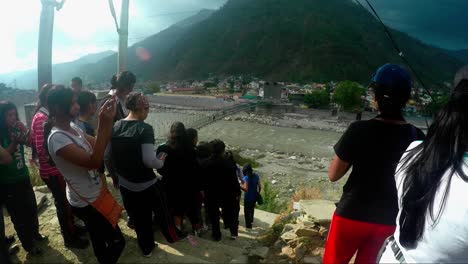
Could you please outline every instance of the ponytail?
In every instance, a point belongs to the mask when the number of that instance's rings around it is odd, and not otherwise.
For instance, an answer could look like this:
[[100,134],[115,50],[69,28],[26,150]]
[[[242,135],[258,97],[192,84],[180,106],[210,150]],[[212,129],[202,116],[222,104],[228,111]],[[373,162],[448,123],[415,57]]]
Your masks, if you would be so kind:
[[48,150],[48,139],[51,133],[52,128],[55,126],[56,122],[57,110],[64,114],[68,114],[71,106],[74,95],[74,92],[70,88],[66,88],[62,85],[54,85],[47,94],[47,102],[49,110],[49,115],[48,119],[44,124],[43,132],[44,136],[44,147],[47,151],[49,155],[49,162],[54,165],[53,161],[50,156],[50,152]]

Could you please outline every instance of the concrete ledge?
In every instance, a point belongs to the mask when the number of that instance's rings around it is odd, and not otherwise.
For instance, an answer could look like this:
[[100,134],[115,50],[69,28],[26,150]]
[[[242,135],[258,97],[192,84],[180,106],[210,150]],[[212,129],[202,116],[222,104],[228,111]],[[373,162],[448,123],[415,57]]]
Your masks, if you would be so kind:
[[307,215],[311,216],[317,219],[317,221],[321,223],[326,222],[330,222],[332,218],[334,212],[336,208],[335,203],[334,201],[324,200],[300,200],[299,202],[300,206],[300,210],[304,211]]

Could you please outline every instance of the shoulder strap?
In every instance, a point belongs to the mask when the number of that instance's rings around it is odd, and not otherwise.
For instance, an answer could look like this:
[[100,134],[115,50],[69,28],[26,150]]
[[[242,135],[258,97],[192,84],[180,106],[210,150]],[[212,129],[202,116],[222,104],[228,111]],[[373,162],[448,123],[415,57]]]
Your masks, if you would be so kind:
[[[66,182],[71,190],[82,200],[89,204],[91,204],[87,199],[82,196],[77,192],[66,178],[67,177],[63,177],[63,178]],[[51,136],[55,134],[62,134],[69,138],[71,140],[77,145],[82,148],[84,147],[78,143],[75,139],[66,133],[61,131],[56,130],[51,133]],[[105,187],[104,181],[103,183],[101,178],[101,180],[102,188],[106,188]]]

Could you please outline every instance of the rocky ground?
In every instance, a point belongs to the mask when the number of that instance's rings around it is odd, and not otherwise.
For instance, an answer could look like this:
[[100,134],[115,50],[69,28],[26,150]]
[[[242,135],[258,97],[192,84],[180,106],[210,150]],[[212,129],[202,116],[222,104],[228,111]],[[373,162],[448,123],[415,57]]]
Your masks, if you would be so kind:
[[[215,242],[210,239],[210,234],[206,233],[201,237],[192,237],[172,244],[167,243],[159,231],[155,231],[155,238],[159,245],[150,259],[142,256],[137,244],[135,232],[125,225],[125,213],[119,224],[126,240],[126,247],[118,263],[257,263],[267,258],[269,250],[258,238],[265,235],[273,224],[278,215],[257,210],[255,215],[254,228],[250,230],[244,227],[243,214],[241,209],[239,235],[237,240],[231,241],[228,230],[222,230],[224,236],[220,242]],[[44,255],[37,257],[28,256],[22,248],[19,253],[15,255],[13,259],[15,263],[96,263],[91,247],[83,250],[68,249],[64,248],[55,208],[52,197],[46,187],[37,187],[35,192],[40,210],[39,220],[41,233],[49,238],[47,242],[43,242],[39,245],[44,251]],[[6,217],[6,231],[7,235],[15,234],[14,229],[8,217]],[[118,192],[113,195],[119,199]]]

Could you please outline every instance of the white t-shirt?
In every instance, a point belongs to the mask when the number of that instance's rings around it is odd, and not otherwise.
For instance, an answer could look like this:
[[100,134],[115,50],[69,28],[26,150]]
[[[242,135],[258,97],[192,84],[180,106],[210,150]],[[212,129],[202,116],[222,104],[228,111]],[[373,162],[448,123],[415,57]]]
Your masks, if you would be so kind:
[[72,144],[77,144],[89,153],[93,153],[91,147],[84,136],[84,132],[79,129],[75,124],[71,123],[71,127],[80,135],[78,136],[55,127],[52,130],[48,140],[48,149],[50,154],[58,169],[65,179],[67,184],[66,193],[67,199],[72,206],[81,208],[86,206],[89,204],[79,197],[76,192],[85,199],[90,202],[94,202],[101,192],[102,184],[98,173],[83,167],[74,164],[56,155],[57,151],[66,146]]
[[[397,226],[394,236],[397,243],[401,249],[407,263],[468,263],[468,204],[467,200],[468,186],[468,182],[466,182],[455,173],[452,177],[445,206],[438,221],[435,225],[428,211],[426,215],[425,227],[421,238],[414,249],[407,250],[401,246],[399,242],[400,232],[399,220],[401,213],[401,204],[403,180],[406,175],[404,171],[395,175],[396,184],[398,192],[399,204],[400,210],[397,217]],[[436,193],[435,200],[433,208],[434,216],[438,215],[442,201],[448,182],[449,171],[447,171],[443,177]],[[390,247],[388,245],[379,263],[396,263],[394,255]],[[463,168],[464,172],[468,175],[468,158],[465,153],[465,164]],[[407,150],[412,149],[421,143],[421,141],[411,143]],[[398,166],[397,173],[401,165]]]

